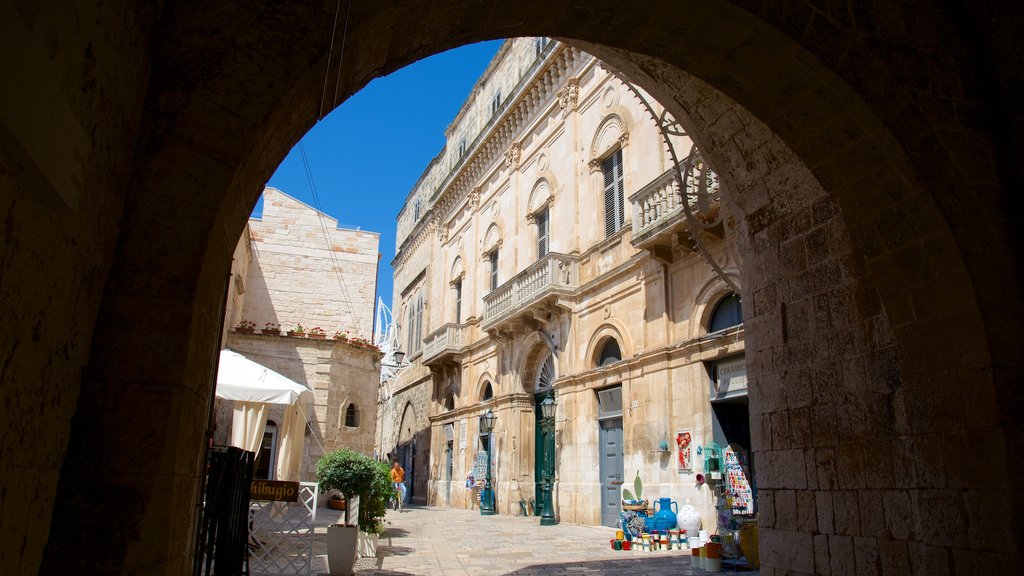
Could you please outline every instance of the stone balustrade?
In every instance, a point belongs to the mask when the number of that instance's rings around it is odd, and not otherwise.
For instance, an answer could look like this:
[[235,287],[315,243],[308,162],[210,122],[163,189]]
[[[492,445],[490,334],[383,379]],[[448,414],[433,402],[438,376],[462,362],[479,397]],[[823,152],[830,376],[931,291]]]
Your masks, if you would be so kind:
[[570,294],[578,287],[579,277],[578,261],[575,257],[563,254],[550,253],[488,294],[484,298],[485,309],[482,327],[486,330],[497,326],[504,321],[518,316],[518,312],[524,312],[547,297],[562,294]]
[[447,354],[456,354],[462,351],[464,347],[464,337],[465,325],[452,323],[447,323],[439,329],[427,336],[424,340],[423,354],[422,363],[427,364],[440,359]]

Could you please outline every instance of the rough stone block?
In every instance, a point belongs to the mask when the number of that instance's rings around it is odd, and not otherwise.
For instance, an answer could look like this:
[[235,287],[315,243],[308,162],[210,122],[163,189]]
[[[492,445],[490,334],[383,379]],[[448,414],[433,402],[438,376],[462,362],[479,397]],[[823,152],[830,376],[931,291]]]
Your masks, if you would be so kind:
[[858,507],[859,501],[857,491],[835,491],[833,494],[833,510],[835,518],[836,530],[837,534],[848,535],[852,536],[856,535],[860,535],[860,512]]
[[833,535],[829,537],[830,571],[831,576],[853,576],[856,572],[856,562],[852,537],[846,536]]
[[910,496],[908,492],[899,490],[887,490],[882,492],[883,511],[887,533],[891,538],[899,540],[910,540],[916,538],[914,527],[914,519]]

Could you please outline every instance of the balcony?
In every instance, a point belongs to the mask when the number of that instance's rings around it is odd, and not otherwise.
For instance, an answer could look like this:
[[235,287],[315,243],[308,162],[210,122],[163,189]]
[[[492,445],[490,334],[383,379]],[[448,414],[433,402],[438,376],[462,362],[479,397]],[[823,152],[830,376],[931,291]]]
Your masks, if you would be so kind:
[[572,256],[554,253],[549,253],[528,268],[483,297],[485,307],[482,325],[483,330],[492,331],[513,323],[526,321],[527,319],[545,321],[553,306],[569,307],[562,297],[573,295],[579,283],[579,268],[577,259]]
[[465,350],[464,336],[465,324],[448,323],[429,335],[424,340],[423,355],[421,360],[424,365],[436,364],[449,359],[454,359]]
[[[668,263],[672,262],[673,249],[680,248],[691,253],[697,249],[684,211],[683,200],[684,194],[680,187],[677,171],[673,168],[668,170],[653,180],[629,198],[633,209],[632,235],[631,242],[636,248],[647,249],[655,259]],[[721,239],[723,231],[719,217],[720,196],[717,176],[698,159],[695,168],[687,175],[688,187],[685,194],[692,212],[701,224],[701,231]],[[686,170],[688,159],[680,163],[682,168]],[[701,184],[699,177],[702,173],[706,177]]]

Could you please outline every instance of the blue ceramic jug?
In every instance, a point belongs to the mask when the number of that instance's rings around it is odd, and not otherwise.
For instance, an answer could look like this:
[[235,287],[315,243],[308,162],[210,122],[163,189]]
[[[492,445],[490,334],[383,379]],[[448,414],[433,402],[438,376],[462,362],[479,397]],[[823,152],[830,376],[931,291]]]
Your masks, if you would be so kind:
[[654,528],[660,531],[665,530],[674,529],[676,525],[677,519],[678,505],[669,498],[660,498],[660,500],[654,503],[655,511],[653,519]]

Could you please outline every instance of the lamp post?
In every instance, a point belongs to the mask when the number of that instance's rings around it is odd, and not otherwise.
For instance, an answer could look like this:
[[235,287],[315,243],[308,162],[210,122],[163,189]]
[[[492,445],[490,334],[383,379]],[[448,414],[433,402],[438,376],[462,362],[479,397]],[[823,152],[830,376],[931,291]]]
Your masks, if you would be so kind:
[[491,480],[491,435],[497,417],[489,407],[485,414],[480,416],[479,422],[481,435],[487,435],[487,455],[485,481],[480,500],[480,515],[495,515],[495,508],[494,495]]
[[544,526],[557,525],[557,520],[554,513],[552,499],[554,457],[553,450],[554,419],[556,405],[552,391],[540,404],[542,418],[541,423],[546,435],[544,445],[544,462],[542,484],[542,488],[544,492],[544,498],[541,516],[540,525]]

